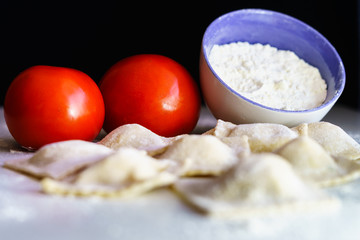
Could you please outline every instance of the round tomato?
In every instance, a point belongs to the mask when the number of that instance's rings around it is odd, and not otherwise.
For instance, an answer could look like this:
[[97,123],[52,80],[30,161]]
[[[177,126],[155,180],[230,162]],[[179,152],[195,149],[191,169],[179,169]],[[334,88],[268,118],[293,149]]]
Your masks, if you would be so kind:
[[27,69],[20,73],[14,80],[7,91],[4,104],[4,115],[9,131],[17,142],[26,148],[31,149],[37,149],[46,144],[58,141],[74,139],[88,140],[91,141],[98,135],[102,127],[105,113],[104,104],[101,93],[97,85],[89,76],[82,72],[77,70],[63,67],[43,66],[35,66]]
[[108,132],[124,124],[135,123],[139,124],[147,128],[160,135],[168,137],[191,132],[195,126],[198,120],[201,103],[199,90],[195,82],[187,70],[181,65],[175,61],[162,55],[144,54],[129,57],[119,61],[108,70],[100,81],[100,89],[103,95],[105,106],[105,115],[104,130]]

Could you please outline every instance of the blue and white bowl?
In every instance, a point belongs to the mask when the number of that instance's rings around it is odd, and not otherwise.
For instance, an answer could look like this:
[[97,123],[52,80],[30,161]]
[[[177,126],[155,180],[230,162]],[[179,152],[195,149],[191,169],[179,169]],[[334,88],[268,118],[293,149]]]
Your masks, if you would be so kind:
[[[279,123],[289,126],[293,126],[303,123],[320,121],[328,112],[333,106],[342,93],[345,85],[345,70],[341,59],[337,52],[327,39],[314,29],[303,22],[290,16],[281,13],[268,10],[256,9],[244,9],[225,14],[214,20],[207,28],[203,36],[201,49],[200,64],[200,83],[205,102],[212,113],[215,117],[226,121],[230,121],[237,124],[244,123],[254,123],[258,122]],[[217,75],[209,62],[209,55],[212,48],[216,44],[220,45],[239,41],[253,43],[268,44],[279,49],[293,51],[298,56],[309,64],[318,68],[322,77],[327,82],[327,98],[321,106],[311,109],[298,111],[282,110],[268,107],[253,101],[243,96],[231,88]]]

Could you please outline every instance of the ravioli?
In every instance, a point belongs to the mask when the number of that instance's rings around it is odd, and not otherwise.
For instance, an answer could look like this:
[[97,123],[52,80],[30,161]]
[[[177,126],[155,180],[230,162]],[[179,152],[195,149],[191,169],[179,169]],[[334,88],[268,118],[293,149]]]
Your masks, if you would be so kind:
[[238,137],[247,136],[249,145],[252,152],[269,152],[273,151],[287,142],[299,136],[296,132],[285,126],[280,124],[264,123],[260,123],[244,124],[236,125],[232,123],[221,121],[223,120],[219,120],[214,130],[207,133],[207,134],[211,134],[223,140],[229,137]]
[[299,175],[306,179],[314,182],[318,185],[323,187],[336,185],[350,181],[360,177],[360,165],[351,160],[340,158],[335,159],[318,143],[310,137],[302,136],[289,142],[276,151],[276,153],[288,160]]
[[181,179],[175,183],[174,188],[186,202],[190,204],[197,209],[206,214],[219,217],[242,218],[257,217],[282,214],[287,214],[295,212],[326,210],[334,209],[339,206],[339,202],[335,199],[327,196],[324,192],[304,182],[294,171],[290,164],[284,159],[276,154],[268,153],[262,153],[258,154],[251,154],[240,161],[237,165],[221,176],[214,178]]
[[44,192],[54,194],[66,195],[87,196],[116,197],[133,197],[144,193],[159,187],[167,186],[175,182],[177,176],[171,170],[174,163],[166,160],[163,161],[157,160],[147,155],[145,151],[138,150],[133,148],[123,147],[107,157],[79,173],[76,178],[69,181],[57,181],[46,178],[41,182]]
[[329,196],[320,188],[345,183],[360,177],[360,168],[356,161],[360,158],[360,145],[339,127],[326,122],[305,124],[292,128],[277,124],[261,123],[236,125],[219,119],[215,127],[202,135],[181,135],[171,138],[163,137],[138,124],[126,124],[114,130],[97,143],[74,140],[49,144],[40,149],[30,158],[9,161],[5,163],[6,167],[39,177],[43,191],[49,194],[68,195],[87,197],[91,196],[129,198],[141,195],[153,190],[171,186],[188,203],[200,211],[213,216],[233,218],[244,218],[284,214],[307,211],[332,210],[339,206],[338,200]]
[[298,132],[302,136],[308,136],[312,138],[316,141],[332,156],[337,159],[344,158],[350,160],[360,160],[360,145],[349,135],[340,127],[330,123],[326,122],[316,122],[314,123],[305,123],[293,128],[293,130]]
[[231,132],[235,129],[237,125],[231,122],[220,120],[222,119],[218,119],[215,127],[204,133],[204,135],[213,135],[220,138],[227,137],[231,134]]
[[180,175],[184,176],[219,175],[235,164],[238,160],[237,154],[233,149],[214,136],[210,135],[186,135],[170,144],[164,152],[155,157],[159,159],[167,159],[175,161],[180,167]]
[[115,129],[104,137],[99,143],[112,149],[118,149],[122,147],[131,147],[142,150],[145,150],[153,154],[158,153],[158,149],[162,149],[176,139],[181,137],[181,135],[173,138],[168,138],[160,136],[156,134],[150,130],[138,124],[125,124]]
[[33,157],[20,159],[11,160],[4,163],[4,167],[26,173],[36,177],[47,177],[55,179],[62,179],[91,164],[95,163],[113,152],[111,149],[99,144],[91,142],[79,140],[70,140],[49,144],[44,146],[34,153]]
[[237,154],[240,157],[248,155],[251,151],[249,143],[249,139],[248,136],[244,135],[240,136],[219,138],[220,140],[234,150]]

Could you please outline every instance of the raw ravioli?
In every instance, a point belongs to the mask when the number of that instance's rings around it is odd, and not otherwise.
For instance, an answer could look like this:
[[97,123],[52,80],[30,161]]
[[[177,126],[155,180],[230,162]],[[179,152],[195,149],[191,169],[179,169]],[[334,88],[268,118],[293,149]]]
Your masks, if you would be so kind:
[[350,160],[360,160],[360,145],[349,135],[340,127],[330,123],[326,122],[316,122],[314,123],[305,123],[293,128],[293,130],[298,132],[302,136],[308,136],[312,138],[320,144],[329,154],[335,158],[344,158]]
[[70,181],[56,181],[47,178],[42,181],[43,190],[47,193],[66,195],[89,196],[116,197],[133,197],[149,191],[153,189],[169,185],[175,182],[177,178],[176,174],[172,173],[170,169],[172,168],[174,163],[166,160],[163,161],[157,160],[147,155],[145,151],[124,147],[83,171],[74,179]]
[[228,137],[236,137],[247,136],[249,145],[252,152],[270,152],[276,149],[284,144],[298,136],[297,132],[292,130],[285,126],[280,124],[264,123],[243,124],[237,125],[219,120],[214,130],[210,131],[206,134],[211,134],[217,137],[222,140]]
[[230,147],[236,152],[239,157],[245,156],[251,153],[250,145],[249,144],[249,140],[248,136],[244,135],[240,136],[219,138],[221,141]]
[[150,152],[157,153],[157,150],[162,149],[170,143],[175,139],[180,137],[181,135],[174,138],[168,138],[160,136],[156,134],[150,130],[138,124],[127,124],[119,127],[114,130],[105,136],[99,143],[112,149],[118,149],[121,147],[132,147],[137,149],[146,150]]
[[212,175],[219,175],[235,164],[238,160],[237,154],[234,150],[214,136],[208,135],[187,135],[175,141],[167,147],[164,152],[155,157],[159,159],[168,159],[177,162],[181,169],[180,171],[180,175],[185,176]]
[[314,182],[320,186],[332,186],[350,181],[360,177],[360,165],[353,161],[345,158],[333,158],[321,145],[311,138],[303,136],[295,139],[289,142],[276,151],[276,153],[288,160],[299,175],[306,179]]
[[99,144],[91,142],[79,140],[70,140],[68,141],[63,141],[46,145],[39,149],[32,157],[28,158],[11,160],[4,163],[4,166],[11,169],[24,172],[36,177],[47,177],[55,179],[61,179],[66,177],[81,169],[102,159],[113,152],[111,149]]
[[279,156],[271,153],[262,153],[260,154],[252,154],[242,159],[240,163],[223,175],[216,178],[196,178],[182,179],[176,182],[174,188],[186,201],[199,210],[207,214],[222,217],[226,217],[243,218],[282,214],[307,211],[329,210],[337,207],[339,203],[336,199],[328,197],[325,193],[311,185],[307,184],[296,174],[291,166],[286,160]]

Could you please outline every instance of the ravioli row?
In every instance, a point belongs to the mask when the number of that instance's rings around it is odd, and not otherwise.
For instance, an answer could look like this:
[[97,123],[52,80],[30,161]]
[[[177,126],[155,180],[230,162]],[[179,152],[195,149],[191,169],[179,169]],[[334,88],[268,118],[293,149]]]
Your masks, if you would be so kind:
[[322,209],[330,210],[339,207],[339,201],[328,195],[320,188],[342,184],[360,177],[360,167],[357,162],[360,157],[360,145],[338,126],[325,122],[302,124],[294,128],[289,128],[283,125],[262,123],[237,125],[219,120],[215,127],[202,135],[181,135],[171,138],[162,137],[137,124],[129,124],[117,128],[98,143],[76,140],[60,142],[47,145],[35,152],[32,157],[8,161],[3,165],[11,169],[23,172],[39,178],[44,192],[51,194],[86,196],[117,197],[134,197],[157,188],[171,186],[186,203],[207,214],[221,216],[245,217],[307,210],[311,211]]

